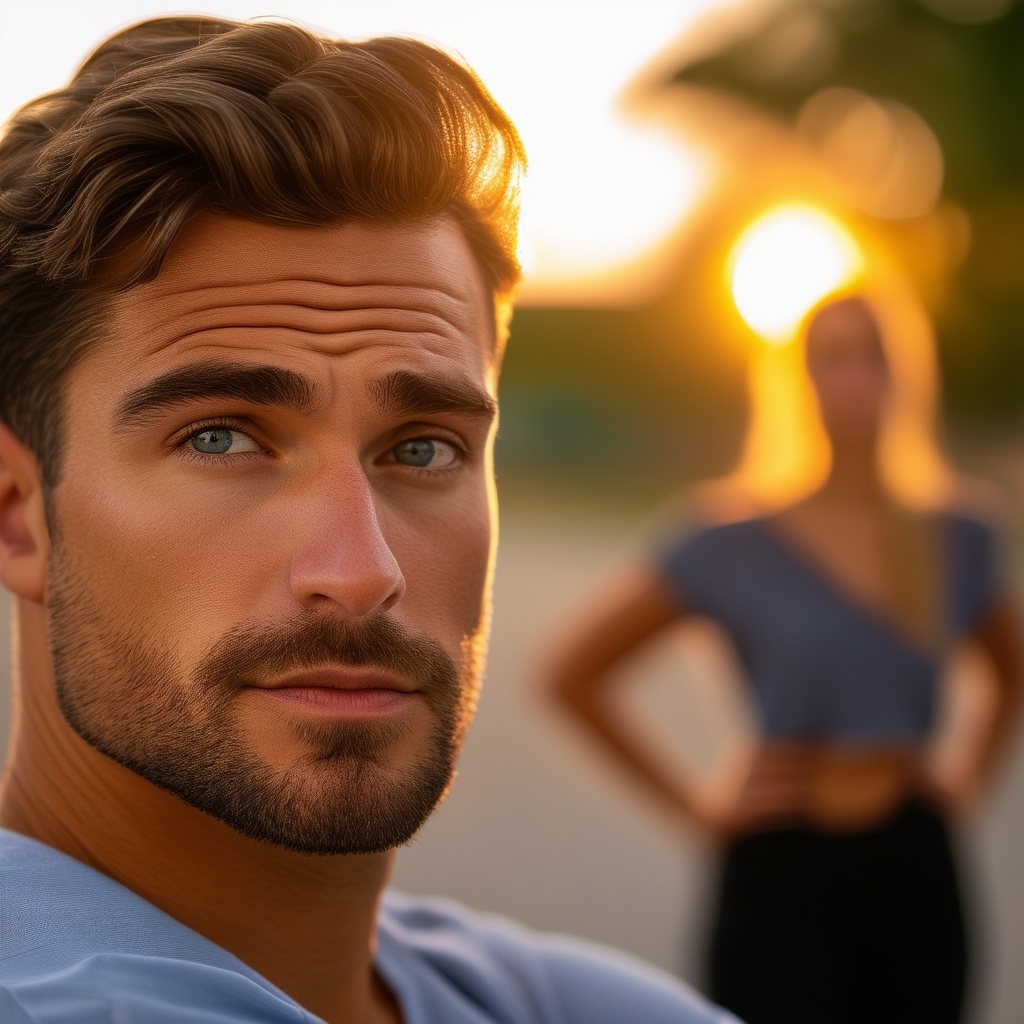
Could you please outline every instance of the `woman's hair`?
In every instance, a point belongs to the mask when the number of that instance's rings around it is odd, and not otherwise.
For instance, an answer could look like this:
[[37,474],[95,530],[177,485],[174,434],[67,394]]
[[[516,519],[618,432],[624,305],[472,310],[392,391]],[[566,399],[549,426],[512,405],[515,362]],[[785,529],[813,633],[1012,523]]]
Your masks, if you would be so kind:
[[289,226],[349,221],[394,222],[447,214],[461,226],[502,319],[520,272],[515,254],[519,180],[525,165],[521,142],[507,117],[468,68],[424,42],[384,37],[359,44],[322,38],[294,24],[182,17],[146,21],[109,38],[87,59],[67,87],[29,102],[12,117],[0,142],[0,416],[38,456],[47,485],[57,482],[61,432],[60,382],[101,329],[106,303],[115,292],[155,277],[180,231],[194,214],[207,211]]
[[951,495],[955,477],[937,441],[936,428],[939,381],[932,328],[924,309],[902,281],[875,281],[828,295],[808,312],[795,339],[782,347],[763,344],[751,356],[749,375],[750,419],[738,464],[729,475],[706,486],[703,502],[713,518],[733,518],[773,511],[807,496],[823,483],[830,467],[830,444],[820,418],[816,397],[807,371],[805,346],[809,327],[823,311],[839,303],[858,302],[878,324],[891,382],[878,447],[879,471],[888,490],[899,502],[926,509],[943,504]]

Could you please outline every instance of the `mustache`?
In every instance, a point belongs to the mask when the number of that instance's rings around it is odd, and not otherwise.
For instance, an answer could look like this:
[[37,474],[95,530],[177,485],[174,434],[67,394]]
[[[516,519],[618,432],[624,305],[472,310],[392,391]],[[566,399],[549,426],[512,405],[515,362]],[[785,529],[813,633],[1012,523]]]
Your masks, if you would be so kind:
[[294,618],[281,624],[243,623],[226,633],[196,667],[196,676],[205,689],[245,685],[263,677],[333,665],[378,669],[415,683],[428,699],[442,695],[449,696],[458,689],[460,672],[455,662],[437,641],[411,631],[383,614],[364,620],[339,620],[324,616]]

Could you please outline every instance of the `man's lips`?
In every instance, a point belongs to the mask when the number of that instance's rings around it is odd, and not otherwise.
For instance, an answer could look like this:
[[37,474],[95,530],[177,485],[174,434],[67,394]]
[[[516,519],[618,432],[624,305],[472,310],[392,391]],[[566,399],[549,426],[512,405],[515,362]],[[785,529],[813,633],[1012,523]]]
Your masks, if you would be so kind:
[[419,688],[412,682],[381,670],[362,667],[328,666],[311,670],[306,670],[256,684],[259,688],[271,690],[319,688],[350,691],[374,689],[411,693]]
[[270,698],[284,702],[295,708],[313,713],[341,717],[369,717],[392,714],[406,710],[415,699],[417,688],[412,682],[379,670],[353,667],[327,667],[293,674],[252,686]]

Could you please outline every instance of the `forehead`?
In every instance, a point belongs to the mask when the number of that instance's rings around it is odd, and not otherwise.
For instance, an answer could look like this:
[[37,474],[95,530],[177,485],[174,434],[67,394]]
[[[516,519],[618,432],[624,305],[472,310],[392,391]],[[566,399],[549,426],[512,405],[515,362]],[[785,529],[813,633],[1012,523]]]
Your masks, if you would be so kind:
[[494,361],[494,330],[490,300],[474,258],[459,227],[446,217],[399,224],[350,223],[311,227],[262,224],[214,214],[202,214],[181,233],[156,278],[115,297],[104,335],[86,361],[95,371],[115,373],[115,379],[144,375],[181,361],[209,358],[269,357],[284,362],[369,352],[378,360],[453,362],[476,377],[491,378]]

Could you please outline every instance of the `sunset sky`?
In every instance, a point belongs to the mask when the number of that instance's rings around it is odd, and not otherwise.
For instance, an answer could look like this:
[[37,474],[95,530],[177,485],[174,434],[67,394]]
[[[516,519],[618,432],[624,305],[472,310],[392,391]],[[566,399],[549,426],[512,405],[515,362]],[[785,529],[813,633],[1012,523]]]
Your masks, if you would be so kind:
[[177,8],[157,0],[43,0],[33,3],[0,3],[0,113],[5,118],[22,102],[62,84],[85,55],[99,41],[119,27],[150,16],[191,10],[228,17],[287,16],[338,36],[356,38],[384,34],[414,35],[462,53],[519,125],[530,159],[531,171],[523,194],[522,253],[527,272],[522,298],[526,302],[585,302],[598,281],[606,299],[617,269],[658,242],[692,211],[708,187],[714,167],[693,140],[623,110],[622,93],[660,55],[701,39],[710,13],[729,14],[750,7],[750,0],[462,0],[377,0],[354,3],[295,0],[270,6],[245,0],[208,0],[199,8]]

